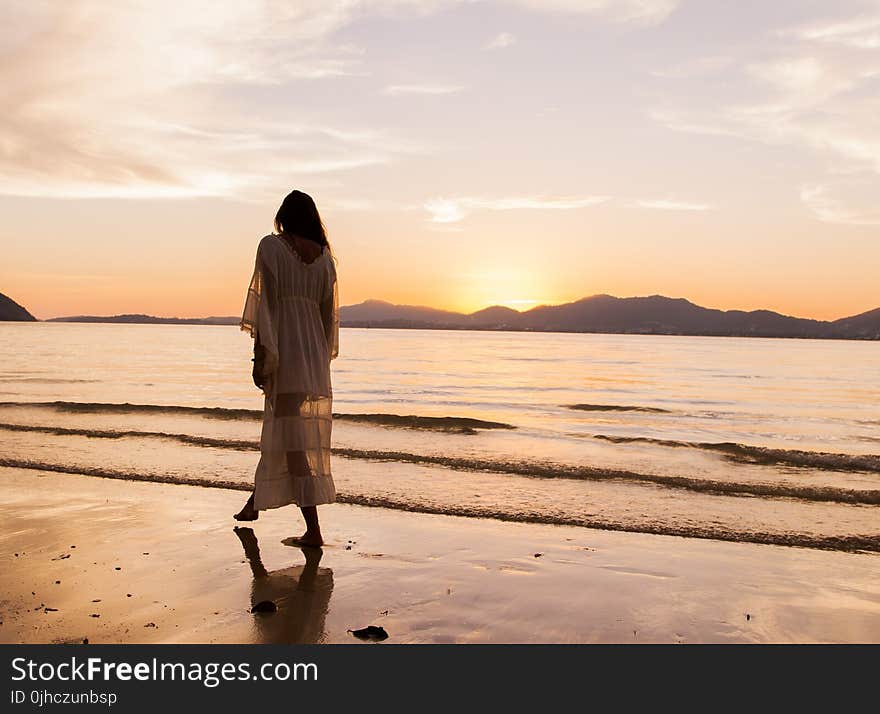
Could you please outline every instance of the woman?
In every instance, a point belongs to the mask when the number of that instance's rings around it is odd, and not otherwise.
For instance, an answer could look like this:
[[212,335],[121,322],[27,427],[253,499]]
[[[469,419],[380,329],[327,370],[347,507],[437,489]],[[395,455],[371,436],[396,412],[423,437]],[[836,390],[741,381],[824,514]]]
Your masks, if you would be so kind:
[[261,239],[240,327],[254,338],[254,382],[265,394],[260,460],[256,470],[254,491],[236,519],[242,521],[256,520],[260,511],[296,503],[301,510],[307,527],[303,537],[292,539],[297,545],[319,547],[323,544],[316,506],[335,501],[335,490],[330,467],[332,408],[330,361],[338,355],[338,302],[335,264],[318,211],[311,196],[295,190],[285,198],[275,218],[275,233]]

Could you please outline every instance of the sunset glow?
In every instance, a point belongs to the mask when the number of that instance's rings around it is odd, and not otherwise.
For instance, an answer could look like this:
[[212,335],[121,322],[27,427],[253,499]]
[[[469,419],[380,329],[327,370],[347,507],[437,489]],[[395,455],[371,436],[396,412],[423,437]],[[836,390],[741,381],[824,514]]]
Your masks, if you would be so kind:
[[240,312],[257,242],[268,231],[280,199],[294,186],[312,194],[322,211],[339,264],[342,305],[370,298],[466,311],[499,304],[522,310],[599,293],[683,297],[710,307],[773,310],[829,320],[880,306],[876,274],[880,259],[880,128],[877,99],[879,7],[856,0],[817,7],[794,0],[737,7],[719,0],[697,3],[669,0],[537,1],[380,0],[376,2],[74,2],[4,2],[0,47],[0,71],[7,100],[0,121],[0,289],[39,316],[140,312],[166,316],[234,315]]

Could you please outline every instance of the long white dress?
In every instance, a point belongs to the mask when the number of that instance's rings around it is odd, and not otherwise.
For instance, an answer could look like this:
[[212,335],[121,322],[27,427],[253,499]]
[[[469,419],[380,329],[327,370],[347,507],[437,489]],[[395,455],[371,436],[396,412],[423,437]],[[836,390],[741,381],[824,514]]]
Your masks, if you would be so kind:
[[266,352],[265,364],[264,413],[261,437],[261,456],[255,474],[254,509],[263,510],[294,503],[300,506],[312,506],[333,502],[336,495],[330,465],[332,415],[332,398],[330,361],[338,355],[338,294],[334,259],[327,247],[311,264],[304,262],[289,243],[276,234],[264,236],[258,247],[254,272],[246,298],[241,327],[262,344]]

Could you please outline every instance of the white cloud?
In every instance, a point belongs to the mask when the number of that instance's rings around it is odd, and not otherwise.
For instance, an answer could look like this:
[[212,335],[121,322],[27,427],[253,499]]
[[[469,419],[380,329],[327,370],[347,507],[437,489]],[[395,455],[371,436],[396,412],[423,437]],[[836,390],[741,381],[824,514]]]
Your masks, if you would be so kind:
[[463,91],[464,87],[457,85],[414,84],[409,84],[405,85],[390,85],[385,87],[382,92],[384,95],[395,96],[408,94],[425,95],[443,95],[457,93]]
[[834,44],[861,49],[875,49],[880,48],[880,16],[867,16],[842,21],[811,25],[783,32],[782,35],[819,43]]
[[[801,187],[800,192],[801,201],[817,220],[829,223],[859,226],[880,226],[880,209],[875,198],[880,192],[880,181],[874,180],[868,181],[858,176],[830,184],[807,184]],[[841,194],[847,197],[841,198]]]
[[880,18],[842,18],[776,32],[774,45],[749,49],[749,54],[721,69],[715,86],[731,88],[738,100],[725,103],[714,93],[704,102],[698,86],[685,102],[668,101],[668,105],[650,112],[655,121],[677,131],[729,137],[765,144],[790,147],[805,166],[803,175],[794,179],[802,185],[799,194],[804,207],[819,220],[837,223],[873,225],[877,217],[866,197],[861,197],[861,187],[834,179],[838,173],[868,173],[876,190],[880,167],[880,97],[876,91],[880,75],[880,57],[864,51],[873,45],[880,29]]
[[484,49],[490,50],[506,48],[516,43],[516,36],[508,32],[500,32],[485,45]]
[[505,0],[508,2],[537,12],[582,14],[591,15],[617,22],[644,24],[658,24],[667,19],[681,4],[681,0]]
[[641,208],[658,210],[681,211],[697,211],[699,212],[711,210],[715,207],[710,204],[693,202],[666,200],[663,199],[651,200],[644,199],[633,201],[631,205]]
[[734,61],[732,57],[725,55],[715,55],[691,59],[663,68],[649,71],[654,77],[682,79],[712,75],[729,67]]
[[[407,148],[400,139],[357,126],[356,113],[336,114],[319,103],[297,102],[297,83],[330,82],[369,75],[365,51],[340,39],[340,32],[362,18],[379,15],[405,19],[453,9],[469,0],[202,0],[118,0],[110,3],[99,0],[5,0],[0,28],[0,82],[4,90],[4,109],[0,116],[0,195],[161,197],[168,196],[256,196],[306,176],[335,174],[392,161]],[[571,13],[606,21],[648,24],[662,21],[675,9],[679,0],[496,0],[498,5],[542,13]],[[455,93],[464,88],[452,80],[449,84],[395,83],[385,89],[389,95]]]
[[[17,2],[5,5],[6,22],[0,32],[0,77],[5,93],[4,110],[0,115],[0,194],[75,197],[254,196],[305,177],[341,172],[391,161],[400,144],[389,136],[329,121],[295,106],[291,114],[289,82],[361,72],[358,50],[329,42],[330,35],[352,19],[352,3],[306,1],[293,4],[275,0],[216,3],[207,0],[103,3],[90,0],[73,0],[64,4]],[[279,92],[277,103],[255,98],[242,102],[240,91],[245,86]]]
[[503,211],[514,210],[569,210],[583,208],[603,203],[610,199],[606,196],[586,196],[582,197],[561,197],[557,198],[537,197],[512,197],[490,198],[473,197],[437,198],[426,201],[422,206],[430,215],[431,223],[453,223],[463,220],[470,211],[477,210]]
[[465,212],[460,201],[439,198],[429,200],[424,203],[424,208],[431,216],[431,222],[440,224],[453,223],[460,221],[466,216]]

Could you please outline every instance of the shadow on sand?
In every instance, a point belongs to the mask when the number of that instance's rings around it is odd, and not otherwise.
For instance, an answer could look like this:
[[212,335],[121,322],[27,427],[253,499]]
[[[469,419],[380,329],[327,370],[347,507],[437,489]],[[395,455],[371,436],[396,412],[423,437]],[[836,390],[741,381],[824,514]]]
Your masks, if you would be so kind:
[[236,527],[234,531],[240,540],[253,574],[251,593],[251,605],[266,601],[274,602],[277,608],[276,612],[254,615],[256,641],[264,643],[319,643],[325,640],[325,621],[333,588],[333,574],[331,569],[318,567],[324,551],[316,548],[300,548],[306,560],[304,565],[293,566],[269,572],[262,563],[258,542],[253,529],[245,527]]

